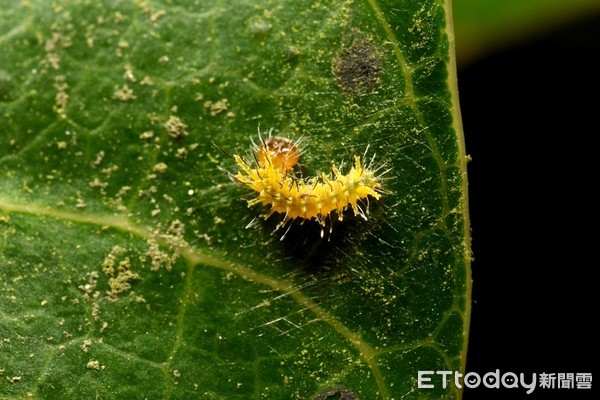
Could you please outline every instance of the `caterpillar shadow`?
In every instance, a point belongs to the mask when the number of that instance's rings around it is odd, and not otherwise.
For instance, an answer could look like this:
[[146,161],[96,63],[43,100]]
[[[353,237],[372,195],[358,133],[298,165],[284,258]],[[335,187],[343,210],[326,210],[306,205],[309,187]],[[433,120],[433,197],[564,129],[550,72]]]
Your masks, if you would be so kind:
[[[283,238],[278,241],[285,256],[295,261],[298,272],[323,278],[347,279],[352,273],[352,260],[360,251],[360,243],[365,243],[369,234],[376,226],[376,218],[371,218],[367,221],[355,215],[350,209],[344,213],[342,222],[334,215],[325,228],[314,220],[306,221],[292,220],[289,225],[274,231],[273,234]],[[279,221],[280,217],[273,215],[264,222],[263,227],[272,229]],[[374,215],[379,207],[375,206],[372,210]]]

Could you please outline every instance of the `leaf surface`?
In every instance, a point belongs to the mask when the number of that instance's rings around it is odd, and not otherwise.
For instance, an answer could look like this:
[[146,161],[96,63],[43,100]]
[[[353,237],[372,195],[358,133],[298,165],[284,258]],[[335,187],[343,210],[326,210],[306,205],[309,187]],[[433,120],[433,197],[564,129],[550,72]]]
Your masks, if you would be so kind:
[[[446,3],[437,0],[308,2],[304,1],[219,2],[161,1],[4,1],[0,1],[0,376],[0,398],[324,399],[345,396],[362,399],[459,398],[457,388],[417,389],[417,370],[460,370],[464,364],[470,298],[469,255],[465,160],[456,93],[450,17]],[[382,170],[383,199],[371,203],[368,222],[349,216],[322,239],[317,224],[295,224],[283,241],[275,218],[246,227],[260,210],[247,208],[248,190],[230,180],[223,170],[236,171],[234,162],[218,149],[247,156],[258,127],[302,142],[302,175],[310,176],[350,160],[353,154],[365,154]]]

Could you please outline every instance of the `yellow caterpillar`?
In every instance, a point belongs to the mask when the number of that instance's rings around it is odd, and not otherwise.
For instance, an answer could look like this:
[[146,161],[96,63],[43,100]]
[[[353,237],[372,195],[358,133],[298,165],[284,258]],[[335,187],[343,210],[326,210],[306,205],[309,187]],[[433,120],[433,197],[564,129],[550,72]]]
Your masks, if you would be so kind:
[[346,210],[351,208],[355,216],[360,216],[366,220],[368,211],[368,198],[380,199],[382,188],[374,171],[363,166],[359,156],[354,156],[354,163],[347,174],[343,175],[337,167],[332,166],[332,174],[328,175],[322,173],[318,176],[306,179],[291,174],[301,155],[297,145],[289,139],[281,137],[269,137],[255,148],[255,162],[253,166],[238,155],[234,155],[234,160],[241,169],[233,178],[256,192],[256,197],[248,201],[248,207],[260,204],[271,208],[261,215],[265,220],[274,213],[280,213],[284,215],[276,228],[281,228],[294,219],[315,220],[324,228],[328,219],[332,219],[333,212],[337,215],[337,219],[341,221]]

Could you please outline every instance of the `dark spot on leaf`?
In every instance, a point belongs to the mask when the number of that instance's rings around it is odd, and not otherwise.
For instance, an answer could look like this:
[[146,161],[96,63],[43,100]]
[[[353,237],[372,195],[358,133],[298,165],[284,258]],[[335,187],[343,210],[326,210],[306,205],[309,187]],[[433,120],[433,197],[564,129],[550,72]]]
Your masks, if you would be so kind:
[[351,95],[358,95],[365,94],[379,83],[379,77],[382,71],[381,62],[381,54],[373,45],[372,41],[364,38],[358,38],[353,41],[352,45],[342,50],[333,61],[332,70],[335,76],[337,84],[347,93]]
[[0,101],[4,101],[8,99],[9,92],[11,91],[13,85],[12,84],[12,79],[10,75],[3,70],[0,70]]
[[342,388],[331,388],[333,389],[328,389],[322,392],[315,397],[314,400],[360,400],[358,396],[352,392],[346,389]]

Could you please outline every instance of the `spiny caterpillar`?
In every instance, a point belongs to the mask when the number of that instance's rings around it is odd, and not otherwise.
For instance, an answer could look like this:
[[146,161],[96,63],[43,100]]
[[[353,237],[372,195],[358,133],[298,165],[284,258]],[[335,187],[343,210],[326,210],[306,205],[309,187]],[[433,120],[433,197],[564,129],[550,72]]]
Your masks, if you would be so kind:
[[376,199],[381,198],[382,189],[379,178],[376,174],[377,170],[371,170],[372,158],[369,166],[364,167],[359,156],[354,156],[354,163],[347,174],[342,174],[337,166],[332,166],[330,175],[322,173],[318,176],[307,179],[293,175],[293,169],[300,159],[301,152],[296,143],[289,139],[281,137],[272,137],[269,131],[269,137],[261,142],[259,146],[254,146],[254,161],[252,165],[237,154],[233,158],[242,171],[232,176],[235,180],[247,186],[257,193],[256,197],[248,201],[248,208],[259,204],[271,208],[259,216],[266,219],[276,212],[284,215],[276,229],[282,228],[289,223],[289,227],[281,238],[283,240],[293,220],[298,219],[303,223],[308,220],[316,220],[321,226],[321,238],[328,220],[331,234],[334,212],[339,222],[343,220],[344,212],[350,208],[355,215],[367,219],[369,197]]

